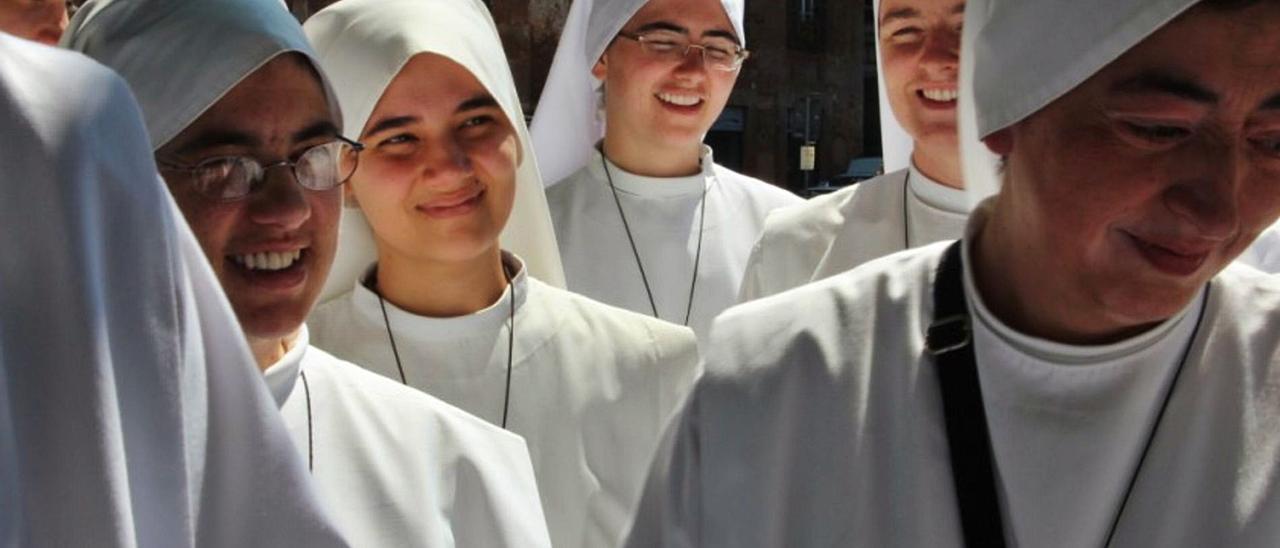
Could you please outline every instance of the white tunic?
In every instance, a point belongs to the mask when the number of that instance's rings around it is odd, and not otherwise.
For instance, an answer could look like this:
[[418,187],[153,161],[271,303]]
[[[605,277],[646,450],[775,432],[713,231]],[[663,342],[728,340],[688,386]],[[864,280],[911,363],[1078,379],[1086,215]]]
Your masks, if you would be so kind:
[[[615,546],[634,510],[651,457],[658,444],[661,429],[686,394],[698,372],[696,341],[690,330],[610,307],[529,279],[521,268],[511,287],[515,288],[515,341],[511,375],[509,429],[527,439],[554,547]],[[408,383],[494,423],[500,423],[506,391],[511,293],[509,289],[496,304],[472,315],[446,319],[415,316],[386,302],[387,315]],[[352,291],[319,308],[310,320],[315,344],[394,380],[400,379],[377,295],[360,283]],[[507,254],[508,264],[520,265],[517,258]]]
[[310,346],[305,326],[295,341],[292,349],[266,372],[267,382],[278,402],[297,449],[310,467],[320,499],[351,546],[440,547],[550,547],[549,540],[525,441],[440,400],[367,371]]
[[1239,257],[1238,261],[1268,273],[1280,273],[1280,223],[1270,226],[1260,234],[1249,248]]
[[[776,208],[802,203],[800,198],[780,188],[715,165],[710,147],[704,147],[701,173],[692,177],[661,179],[632,175],[609,163],[609,170],[661,319],[678,324],[684,324],[698,246],[701,199],[706,188],[706,220],[689,325],[704,343],[712,320],[736,301],[748,256],[763,227],[765,216]],[[566,274],[568,289],[599,301],[647,315],[654,314],[637,261],[609,185],[599,150],[595,150],[590,161],[581,170],[546,191]]]
[[741,294],[743,302],[767,296],[842,273],[868,261],[905,249],[958,238],[962,235],[970,207],[965,191],[948,187],[930,179],[913,167],[861,182],[827,195],[816,197],[799,206],[778,210],[768,215],[762,235],[755,245],[745,273]]
[[[734,309],[717,322],[705,374],[659,452],[629,546],[958,546],[962,544],[938,385],[931,361],[925,358],[923,336],[930,312],[932,276],[946,244],[936,244],[874,261],[843,275]],[[1013,546],[1098,546],[1102,543],[1179,360],[1200,317],[1200,298],[1181,314],[1142,336],[1107,347],[1072,347],[1026,337],[999,323],[976,301],[970,283],[978,366],[992,434],[999,489]],[[1249,269],[1232,266],[1215,278],[1204,305],[1203,320],[1116,535],[1114,546],[1274,546],[1280,530],[1280,428],[1280,294],[1280,283]]]

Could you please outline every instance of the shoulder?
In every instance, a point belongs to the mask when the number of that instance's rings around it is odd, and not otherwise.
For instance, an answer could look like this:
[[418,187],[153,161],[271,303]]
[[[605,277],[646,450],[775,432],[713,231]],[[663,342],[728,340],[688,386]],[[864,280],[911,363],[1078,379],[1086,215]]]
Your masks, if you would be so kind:
[[347,291],[317,306],[307,318],[306,322],[314,341],[322,341],[330,339],[335,332],[343,330],[349,327],[352,320],[354,291]]
[[589,167],[584,165],[575,172],[547,187],[546,191],[548,202],[563,202],[568,200],[583,187],[588,184],[592,177]]
[[693,357],[696,361],[697,349],[696,337],[690,329],[634,312],[605,304],[575,293],[552,287],[535,279],[530,279],[531,288],[535,290],[542,305],[559,317],[560,328],[569,330],[586,340],[608,344],[612,349],[635,355],[645,355],[660,361],[676,356]]
[[792,206],[803,203],[803,199],[786,189],[740,173],[716,164],[713,169],[718,180],[723,184],[726,191],[739,194],[753,205],[766,211],[782,207]]
[[1264,351],[1274,358],[1280,357],[1280,277],[1257,270],[1250,266],[1238,263],[1233,263],[1213,279],[1211,286],[1210,308],[1217,316],[1214,323],[1219,336],[1229,334],[1243,345],[1257,351]]
[[774,370],[791,368],[798,363],[836,369],[843,368],[849,347],[866,344],[855,352],[870,352],[870,343],[883,329],[896,335],[910,330],[920,319],[932,281],[931,276],[947,244],[941,243],[896,253],[867,263],[842,274],[731,308],[714,321],[706,361],[707,376],[729,380],[751,378]]

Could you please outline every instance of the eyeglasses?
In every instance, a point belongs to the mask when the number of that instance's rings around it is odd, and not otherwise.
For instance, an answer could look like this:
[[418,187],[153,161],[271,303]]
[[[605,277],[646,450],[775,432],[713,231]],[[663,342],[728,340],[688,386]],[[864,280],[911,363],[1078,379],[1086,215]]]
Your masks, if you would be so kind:
[[346,182],[356,170],[359,152],[363,150],[364,145],[338,135],[334,141],[309,148],[299,155],[296,161],[285,161],[264,165],[254,158],[246,156],[229,156],[206,159],[193,166],[160,160],[156,163],[162,170],[185,173],[191,177],[191,182],[199,193],[214,200],[231,201],[242,199],[261,187],[267,171],[277,167],[289,167],[300,186],[313,191],[328,191]]
[[639,34],[619,33],[618,36],[639,42],[643,50],[652,57],[675,61],[683,60],[691,49],[697,49],[701,52],[704,62],[712,69],[728,72],[737,71],[751,53],[730,40],[722,38],[712,38],[700,44],[692,44],[686,35],[673,31],[659,30]]

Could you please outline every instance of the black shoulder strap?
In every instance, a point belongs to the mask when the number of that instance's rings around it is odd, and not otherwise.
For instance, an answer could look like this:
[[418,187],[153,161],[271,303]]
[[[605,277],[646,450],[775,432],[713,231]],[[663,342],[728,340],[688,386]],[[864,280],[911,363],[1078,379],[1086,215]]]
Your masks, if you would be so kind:
[[927,331],[926,350],[933,358],[938,375],[946,424],[952,472],[965,543],[968,548],[1005,546],[1004,530],[995,480],[991,443],[974,353],[970,320],[963,284],[963,263],[960,240],[946,250],[936,274],[933,290],[934,318]]

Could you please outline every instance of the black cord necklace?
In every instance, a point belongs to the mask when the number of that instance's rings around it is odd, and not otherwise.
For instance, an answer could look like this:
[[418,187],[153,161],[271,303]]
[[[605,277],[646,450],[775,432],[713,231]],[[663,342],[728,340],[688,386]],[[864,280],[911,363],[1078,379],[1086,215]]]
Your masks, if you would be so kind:
[[[508,355],[502,420],[501,424],[502,428],[506,429],[509,409],[514,340],[515,288],[512,282],[512,277],[504,263],[503,268],[504,276],[511,290],[509,319],[510,323],[508,342]],[[301,371],[300,376],[304,390],[306,409],[308,445],[308,470],[314,473],[314,437],[311,393],[305,371]],[[384,300],[380,292],[376,288],[374,293],[378,295],[386,329],[400,375],[402,383],[408,386],[400,360],[394,337],[390,328]]]
[[[504,262],[503,267],[503,274],[511,290],[509,312],[508,349],[505,388],[501,426],[504,430],[507,426],[511,389],[511,374],[513,363],[515,302],[516,298],[515,287],[512,281],[512,275]],[[375,285],[374,292],[378,297],[386,331],[395,360],[402,384],[409,386],[398,350],[397,344],[391,328],[385,302],[380,290]],[[373,277],[376,281],[376,271]]]
[[[653,317],[661,319],[657,309],[655,300],[649,283],[627,218],[621,205],[619,195],[609,170],[607,158],[602,150],[601,155],[602,165],[629,242],[634,257],[652,310]],[[692,278],[689,292],[685,318],[682,325],[688,326],[695,295],[699,270],[705,225],[705,212],[707,192],[707,186],[704,182],[700,203],[699,224],[699,230]]]
[[903,182],[903,204],[904,236],[904,245],[903,249],[911,249],[909,205],[909,185],[911,176],[909,170]]

